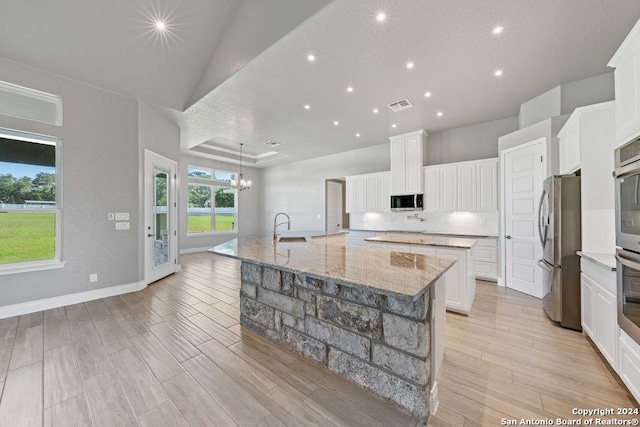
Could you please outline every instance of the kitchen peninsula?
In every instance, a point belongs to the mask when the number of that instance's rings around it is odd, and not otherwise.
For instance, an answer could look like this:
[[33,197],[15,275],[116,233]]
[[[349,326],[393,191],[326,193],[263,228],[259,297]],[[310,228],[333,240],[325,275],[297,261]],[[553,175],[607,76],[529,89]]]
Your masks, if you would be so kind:
[[372,248],[357,248],[326,244],[319,240],[309,243],[284,243],[260,236],[237,238],[212,248],[211,252],[241,260],[241,325],[275,342],[287,345],[296,351],[370,391],[395,403],[409,412],[421,423],[426,423],[430,410],[434,411],[437,405],[437,385],[435,380],[444,352],[444,285],[442,277],[455,264],[456,260],[420,254],[393,252]]

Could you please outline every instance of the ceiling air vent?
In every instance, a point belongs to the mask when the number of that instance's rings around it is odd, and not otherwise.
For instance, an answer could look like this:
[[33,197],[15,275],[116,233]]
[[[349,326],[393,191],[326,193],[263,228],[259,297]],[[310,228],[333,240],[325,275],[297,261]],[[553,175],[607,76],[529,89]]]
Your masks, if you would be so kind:
[[390,104],[388,104],[388,107],[394,112],[396,112],[407,109],[412,108],[413,106],[408,99],[402,99],[402,100],[394,102]]
[[279,142],[273,141],[266,141],[268,142],[264,142],[264,146],[265,145],[272,148],[281,145]]

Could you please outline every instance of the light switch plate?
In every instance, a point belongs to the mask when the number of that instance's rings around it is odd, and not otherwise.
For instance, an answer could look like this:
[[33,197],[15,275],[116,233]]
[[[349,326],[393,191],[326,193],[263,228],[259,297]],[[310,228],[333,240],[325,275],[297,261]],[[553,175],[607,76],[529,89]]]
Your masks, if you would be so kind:
[[113,221],[115,219],[114,214],[115,213],[108,213],[108,220]]
[[116,230],[129,230],[130,228],[130,222],[116,222]]
[[130,217],[128,212],[123,212],[125,213],[115,213],[115,220],[118,221],[129,221]]

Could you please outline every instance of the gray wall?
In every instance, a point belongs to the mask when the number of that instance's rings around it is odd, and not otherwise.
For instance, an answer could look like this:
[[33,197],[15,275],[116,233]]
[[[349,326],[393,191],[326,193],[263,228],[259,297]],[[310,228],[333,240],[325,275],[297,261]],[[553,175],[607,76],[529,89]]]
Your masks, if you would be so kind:
[[522,104],[519,113],[519,127],[522,129],[546,119],[566,114],[571,114],[575,108],[613,100],[615,96],[613,71],[604,74],[560,85]]
[[[0,306],[136,282],[141,279],[139,272],[138,231],[138,101],[118,95],[6,60],[0,59],[0,80],[62,96],[64,103],[64,125],[60,127],[45,125],[0,115],[0,127],[39,133],[63,138],[63,153],[62,175],[63,181],[63,203],[62,258],[67,264],[61,269],[0,276]],[[129,212],[131,216],[131,230],[115,231],[114,222],[107,220],[107,212]],[[89,273],[98,273],[98,282],[89,284]]]
[[433,165],[498,157],[498,138],[518,129],[518,117],[507,118],[430,134],[427,139],[427,165]]
[[252,180],[252,188],[239,192],[238,201],[238,234],[230,234],[191,236],[187,236],[187,216],[186,209],[187,203],[186,199],[187,191],[187,169],[188,165],[231,171],[239,171],[239,165],[182,154],[180,162],[180,180],[179,184],[181,197],[179,211],[179,250],[183,252],[189,252],[206,249],[241,235],[255,235],[260,233],[260,225],[259,221],[262,192],[261,177],[262,170],[243,166],[243,173],[246,179]]
[[[144,151],[147,149],[175,161],[178,165],[178,171],[180,166],[180,131],[179,126],[157,111],[152,107],[140,101],[139,104],[138,163],[138,189],[140,196],[138,202],[139,221],[138,224],[140,230],[143,230],[145,226],[144,209],[144,160]],[[144,267],[145,233],[138,233],[138,251],[140,263],[138,267],[139,277],[144,277]],[[177,187],[179,192],[179,183]],[[179,196],[178,203],[180,203]]]

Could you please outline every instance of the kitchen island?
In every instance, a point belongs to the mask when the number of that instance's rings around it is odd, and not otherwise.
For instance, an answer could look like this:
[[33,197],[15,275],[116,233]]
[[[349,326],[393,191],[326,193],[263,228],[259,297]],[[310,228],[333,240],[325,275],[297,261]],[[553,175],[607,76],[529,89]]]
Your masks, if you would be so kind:
[[282,243],[263,237],[239,237],[209,250],[214,253],[242,260],[240,301],[241,325],[275,342],[284,344],[306,357],[323,365],[333,372],[384,398],[389,399],[413,415],[419,423],[426,423],[428,416],[437,406],[437,385],[435,377],[443,357],[444,343],[444,285],[440,278],[455,264],[455,260],[419,254],[388,252],[384,250],[325,244],[317,239],[311,243]]
[[476,275],[475,270],[475,258],[473,249],[478,240],[471,238],[464,238],[453,236],[441,236],[422,234],[396,233],[389,233],[382,236],[367,238],[365,240],[367,246],[392,251],[405,252],[451,258],[457,260],[456,266],[448,271],[444,278],[446,289],[446,310],[469,315],[475,296]]

